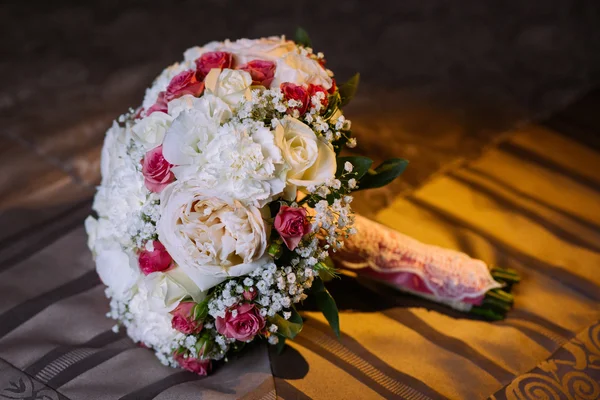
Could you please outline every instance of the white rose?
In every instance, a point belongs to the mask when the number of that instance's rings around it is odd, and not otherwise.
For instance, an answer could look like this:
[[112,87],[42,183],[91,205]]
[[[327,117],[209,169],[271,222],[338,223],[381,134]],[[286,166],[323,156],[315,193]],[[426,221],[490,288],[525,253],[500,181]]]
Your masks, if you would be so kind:
[[318,185],[335,176],[336,168],[336,156],[331,144],[319,139],[309,126],[294,118],[287,116],[276,126],[275,135],[277,144],[281,150],[284,159],[289,169],[287,176],[287,184],[285,192],[286,198],[291,199],[295,198],[297,187],[305,187],[311,185]]
[[252,84],[252,76],[247,72],[242,70],[224,69],[221,71],[218,69],[212,69],[205,78],[205,88],[210,91],[216,96],[232,107],[238,105],[244,98],[251,99],[250,87]]
[[327,90],[331,88],[332,84],[332,80],[324,68],[316,61],[312,59],[294,52],[291,52],[276,60],[276,68],[274,78],[270,87],[278,87],[285,82],[290,82],[298,85],[309,84],[320,85]]
[[274,37],[263,38],[254,40],[246,39],[242,39],[232,42],[228,40],[218,47],[219,51],[231,52],[237,65],[242,65],[256,59],[263,60],[273,61],[292,51],[296,51],[296,46],[294,42],[286,40],[284,36],[272,36]]
[[184,298],[190,297],[196,302],[200,302],[204,299],[205,295],[189,277],[182,271],[180,266],[166,272],[154,272],[142,278],[139,284],[140,287],[144,287],[148,294],[147,300],[149,304],[150,309],[159,313],[167,313],[175,309]]
[[267,243],[267,231],[260,210],[255,207],[245,207],[239,203],[229,204],[220,199],[204,196],[198,188],[189,186],[184,182],[177,182],[167,187],[161,194],[160,211],[161,216],[157,224],[157,230],[159,239],[179,266],[202,291],[207,290],[231,276],[243,276],[266,262],[265,250]]
[[162,112],[155,112],[150,115],[136,122],[131,128],[134,138],[138,140],[146,149],[151,149],[160,145],[163,141],[165,135],[170,126],[173,119],[171,116]]
[[131,297],[134,291],[135,286],[141,274],[136,257],[132,252],[125,252],[119,243],[113,240],[103,239],[97,239],[94,244],[94,248],[96,267],[99,276],[102,281],[109,289],[115,299],[120,300],[125,300]]
[[219,127],[222,123],[231,118],[232,114],[229,106],[220,99],[210,94],[206,94],[200,98],[196,98],[190,95],[186,95],[169,103],[169,111],[177,115],[166,134],[163,144],[163,155],[167,161],[177,166],[171,170],[179,180],[188,179],[196,175],[197,166],[203,164],[205,159],[204,152],[209,143],[215,138]]

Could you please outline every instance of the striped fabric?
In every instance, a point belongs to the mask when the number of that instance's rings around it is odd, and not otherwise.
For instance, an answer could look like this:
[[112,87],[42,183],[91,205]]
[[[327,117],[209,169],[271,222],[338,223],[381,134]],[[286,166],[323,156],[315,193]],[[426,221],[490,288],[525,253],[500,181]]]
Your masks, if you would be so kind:
[[451,398],[456,399],[600,398],[600,243],[600,153],[541,126],[515,132],[476,159],[434,177],[417,190],[402,197],[376,215],[379,221],[423,241],[462,250],[491,264],[518,269],[524,280],[515,290],[516,308],[505,321],[491,323],[472,319],[438,305],[393,291],[386,287],[345,276],[328,284],[340,308],[342,340],[335,338],[322,316],[307,304],[305,328],[280,356],[263,344],[253,346],[208,377],[197,377],[188,372],[162,367],[148,350],[134,346],[123,333],[113,334],[111,321],[103,317],[109,308],[85,244],[86,238],[80,223],[89,208],[89,201],[75,206],[72,211],[12,236],[3,234],[0,249],[0,399],[274,399],[359,399],[392,398],[416,400]]

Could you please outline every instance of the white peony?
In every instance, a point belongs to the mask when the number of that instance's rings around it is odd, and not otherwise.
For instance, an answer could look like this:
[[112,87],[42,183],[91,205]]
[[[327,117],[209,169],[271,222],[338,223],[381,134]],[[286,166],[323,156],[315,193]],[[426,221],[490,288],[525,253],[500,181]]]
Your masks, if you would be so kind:
[[167,161],[177,166],[171,170],[179,180],[190,178],[195,175],[198,166],[207,162],[204,154],[209,143],[214,139],[221,124],[231,118],[232,114],[229,106],[220,99],[210,94],[206,94],[200,98],[196,98],[190,95],[186,95],[169,103],[169,112],[177,115],[166,134],[163,145],[163,155]]
[[131,297],[134,293],[137,282],[141,274],[135,255],[130,251],[124,251],[120,244],[114,240],[104,239],[96,239],[93,245],[93,249],[95,256],[96,268],[99,276],[102,281],[110,290],[112,297],[118,300],[124,301]]
[[160,145],[163,141],[165,135],[170,126],[173,119],[170,115],[162,112],[155,112],[139,120],[132,126],[131,130],[134,138],[147,149],[151,149]]
[[147,346],[151,347],[155,350],[169,355],[178,345],[177,343],[185,338],[184,334],[174,329],[171,323],[172,317],[167,311],[158,312],[152,308],[152,294],[145,285],[141,285],[136,293],[128,304],[128,311],[131,316],[130,320],[126,321],[127,331],[128,335],[136,342],[140,342]]
[[286,116],[276,127],[275,132],[276,142],[280,149],[288,169],[287,176],[287,185],[285,191],[286,199],[295,199],[297,187],[303,187],[322,184],[335,176],[336,168],[336,156],[331,144],[319,139],[310,127],[296,119]]
[[114,120],[112,125],[106,132],[101,153],[101,172],[102,178],[101,185],[105,185],[106,183],[114,172],[116,170],[128,162],[129,155],[128,157],[126,150],[128,142],[131,136],[124,127],[118,126],[120,125]]
[[205,295],[189,277],[182,271],[180,266],[166,272],[154,272],[142,278],[139,284],[140,287],[144,287],[148,294],[147,300],[151,309],[160,313],[167,313],[175,309],[183,298],[190,297],[196,302],[200,302],[204,299]]
[[249,100],[251,97],[250,87],[252,84],[252,76],[247,72],[242,70],[224,69],[222,71],[218,69],[212,69],[205,78],[205,88],[211,92],[216,96],[232,107],[236,106],[245,98]]
[[161,216],[157,225],[159,239],[177,264],[201,290],[205,291],[225,280],[230,276],[241,276],[249,273],[259,266],[264,264],[269,257],[265,255],[268,233],[259,209],[252,206],[246,207],[238,202],[231,204],[219,199],[205,196],[200,189],[182,182],[176,182],[165,189],[161,194]]
[[332,80],[325,69],[316,61],[303,55],[294,52],[290,52],[276,61],[276,68],[274,78],[270,87],[278,87],[285,82],[290,82],[298,85],[309,84],[321,85],[327,90],[331,88],[332,84]]
[[93,202],[93,208],[101,218],[103,229],[110,232],[113,237],[122,245],[126,247],[131,244],[132,235],[129,230],[141,222],[140,212],[148,197],[148,191],[145,187],[143,175],[139,172],[139,160],[134,160],[126,152],[132,136],[130,130],[121,127],[115,122],[111,128],[107,131],[101,155],[101,166],[102,180]]
[[259,122],[234,123],[230,122],[221,127],[217,137],[205,150],[206,162],[197,176],[211,183],[204,186],[206,194],[210,194],[229,201],[240,200],[247,204],[262,206],[282,192],[285,186],[282,155],[280,150],[275,143],[275,138],[272,131]]

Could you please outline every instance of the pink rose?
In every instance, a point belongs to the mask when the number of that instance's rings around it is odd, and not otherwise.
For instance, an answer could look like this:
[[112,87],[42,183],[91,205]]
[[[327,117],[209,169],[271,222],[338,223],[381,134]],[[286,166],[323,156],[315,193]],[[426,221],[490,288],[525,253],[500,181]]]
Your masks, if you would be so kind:
[[303,236],[310,232],[311,227],[309,222],[306,218],[306,210],[300,206],[296,208],[282,205],[274,221],[274,226],[286,245],[290,250],[294,250],[297,247]]
[[309,95],[307,89],[302,86],[287,82],[285,82],[280,85],[285,100],[295,100],[301,102],[302,104],[301,106],[295,107],[290,108],[289,110],[297,109],[301,115],[305,114],[307,110],[310,103]]
[[212,69],[216,68],[220,69],[227,68],[231,68],[233,62],[233,58],[231,53],[225,52],[206,52],[202,56],[195,60],[196,66],[196,76],[198,80],[203,80],[210,71]]
[[154,250],[152,251],[143,250],[140,254],[138,260],[141,271],[146,275],[147,275],[153,272],[168,270],[172,265],[172,259],[162,243],[158,241],[153,241]]
[[238,69],[247,71],[251,76],[253,81],[253,85],[260,85],[269,88],[274,78],[275,70],[276,67],[274,62],[261,60],[254,60],[249,62]]
[[229,338],[233,338],[237,340],[247,342],[253,339],[258,333],[264,329],[265,325],[265,320],[259,313],[254,304],[246,304],[238,305],[236,309],[227,311],[224,318],[217,317],[215,324],[218,332]]
[[183,354],[174,354],[174,358],[182,368],[198,375],[205,376],[211,371],[212,364],[210,359],[200,359],[192,357],[184,357]]
[[173,329],[177,330],[185,334],[193,334],[198,333],[202,330],[203,326],[202,321],[195,321],[192,314],[192,311],[196,303],[189,301],[183,301],[171,312],[172,316],[172,325]]
[[162,145],[147,152],[142,162],[142,172],[145,179],[145,185],[151,192],[159,193],[171,182],[176,179],[171,171],[172,164],[169,163],[164,157],[162,151]]
[[204,89],[204,82],[199,82],[196,78],[195,70],[188,70],[180,73],[174,77],[173,77],[166,90],[165,99],[167,102],[185,95],[189,94],[197,97],[201,95]]
[[146,113],[147,116],[152,114],[152,113],[157,111],[166,113],[168,112],[168,108],[167,101],[165,97],[166,96],[166,92],[164,91],[159,93],[158,97],[154,105],[149,108]]
[[323,98],[321,101],[322,107],[321,111],[323,112],[326,110],[328,103],[328,97],[329,95],[327,91],[323,86],[319,85],[310,84],[308,87],[309,98],[310,98],[319,92],[323,93]]
[[255,297],[256,299],[257,294],[257,290],[254,288],[249,288],[249,289],[244,291],[242,295],[245,300],[250,301],[254,300]]

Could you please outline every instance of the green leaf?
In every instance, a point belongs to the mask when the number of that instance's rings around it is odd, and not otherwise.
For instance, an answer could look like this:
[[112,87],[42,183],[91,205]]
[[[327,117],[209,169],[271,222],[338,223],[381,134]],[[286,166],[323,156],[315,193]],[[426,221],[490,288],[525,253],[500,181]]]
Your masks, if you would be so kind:
[[358,182],[358,190],[368,189],[381,187],[387,185],[404,172],[409,162],[406,159],[394,158],[385,161],[373,170],[369,170]]
[[206,299],[200,303],[197,303],[192,309],[192,315],[194,320],[202,320],[207,317],[208,311],[208,300]]
[[312,42],[308,34],[303,28],[299,27],[298,27],[295,34],[295,42],[299,45],[312,48]]
[[301,317],[294,308],[292,311],[292,315],[289,320],[284,319],[280,314],[276,314],[269,319],[271,323],[276,324],[278,328],[277,332],[278,334],[287,338],[292,339],[301,331],[303,326],[303,322]]
[[327,257],[322,263],[326,265],[327,269],[318,269],[317,271],[321,280],[324,282],[328,282],[335,278],[336,276],[337,271],[335,267],[335,265],[331,257]]
[[277,335],[279,339],[278,343],[275,345],[276,347],[277,354],[281,354],[283,351],[285,347],[286,341],[286,337],[285,337],[281,335]]
[[312,287],[311,285],[310,291],[312,294],[316,294],[320,292],[322,292],[326,290],[323,283],[322,279],[318,278],[317,278],[313,280]]
[[339,108],[341,101],[341,100],[340,96],[338,92],[335,92],[335,93],[329,96],[328,99],[328,107],[326,112],[324,113],[322,118],[326,121],[328,121],[334,116],[336,112]]
[[337,157],[337,164],[336,177],[339,178],[345,173],[344,166],[346,162],[350,162],[353,166],[352,173],[347,174],[344,180],[352,178],[356,179],[357,181],[363,177],[367,173],[373,162],[370,158],[361,156],[348,156],[344,157]]
[[339,316],[338,310],[335,301],[325,287],[322,279],[316,277],[310,289],[310,293],[314,298],[317,306],[323,314],[334,332],[338,338],[340,337]]
[[333,298],[325,288],[324,290],[319,292],[315,293],[315,300],[318,308],[323,314],[327,320],[332,329],[338,338],[340,338],[340,333],[339,316],[338,309],[335,302]]
[[355,95],[357,91],[360,80],[360,74],[356,73],[353,77],[339,87],[339,91],[341,99],[341,107],[343,107],[351,101]]

